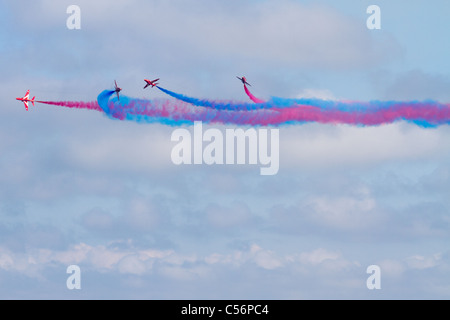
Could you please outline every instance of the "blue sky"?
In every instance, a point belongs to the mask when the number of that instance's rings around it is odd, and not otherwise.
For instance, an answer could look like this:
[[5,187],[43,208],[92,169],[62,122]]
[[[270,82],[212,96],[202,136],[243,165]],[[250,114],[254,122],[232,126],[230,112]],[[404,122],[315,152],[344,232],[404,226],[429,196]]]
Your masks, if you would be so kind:
[[[155,89],[142,90],[145,78],[160,78],[162,87],[195,97],[248,101],[236,76],[246,75],[255,96],[296,98],[306,96],[349,100],[394,99],[401,100],[432,99],[450,102],[450,81],[449,2],[436,0],[431,6],[424,1],[187,1],[77,1],[81,11],[81,30],[68,30],[66,25],[68,1],[0,1],[2,84],[0,88],[0,298],[117,299],[449,299],[450,243],[449,159],[450,129],[446,125],[430,129],[403,122],[373,127],[316,124],[290,125],[280,127],[280,171],[274,176],[260,176],[258,166],[173,165],[171,158],[173,127],[113,120],[96,111],[70,109],[38,104],[27,113],[15,99],[30,89],[37,99],[63,101],[94,101],[101,90],[112,89],[115,78],[127,96],[142,98],[168,98]],[[366,29],[367,9],[372,3],[381,7],[381,30]],[[66,267],[73,264],[80,266],[82,290],[68,290]],[[381,290],[368,290],[366,267],[375,264],[381,267]],[[210,126],[224,131],[228,126]]]

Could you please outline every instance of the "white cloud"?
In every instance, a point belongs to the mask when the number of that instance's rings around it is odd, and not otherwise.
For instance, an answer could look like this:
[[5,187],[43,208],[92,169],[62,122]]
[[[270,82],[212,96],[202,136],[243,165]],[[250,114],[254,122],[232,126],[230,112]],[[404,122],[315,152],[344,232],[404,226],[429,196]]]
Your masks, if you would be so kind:
[[242,203],[234,203],[229,207],[223,207],[219,205],[215,204],[211,204],[206,207],[206,214],[208,221],[212,227],[217,228],[234,228],[242,226],[247,225],[251,220],[253,216],[248,207],[248,206]]
[[322,248],[319,248],[315,250],[314,251],[301,253],[299,256],[299,261],[302,263],[306,264],[317,265],[325,261],[326,260],[336,260],[341,257],[341,253],[328,251]]
[[260,247],[258,245],[254,244],[255,245],[252,245],[250,249],[250,253],[256,264],[260,267],[271,270],[274,269],[278,268],[282,266],[282,263],[280,259],[276,257],[276,256],[273,251],[268,250],[264,250]]
[[[105,1],[79,1],[82,18],[82,29],[76,32],[86,34],[89,38],[101,43],[97,48],[102,59],[122,59],[125,54],[136,59],[148,59],[146,45],[159,44],[152,47],[152,59],[162,62],[174,61],[181,53],[185,61],[193,60],[201,64],[202,59],[230,57],[238,57],[241,64],[250,59],[267,64],[298,66],[306,68],[326,68],[351,69],[364,67],[368,64],[374,65],[378,61],[390,60],[400,55],[400,48],[397,42],[384,34],[376,38],[368,32],[361,20],[344,15],[330,6],[322,5],[306,5],[293,1],[272,1],[245,3],[237,1],[229,1],[222,3],[207,1],[195,1],[195,4],[178,1],[163,2],[155,1],[133,1],[112,3]],[[44,1],[32,7],[33,15],[40,19],[25,24],[33,24],[33,28],[41,32],[60,28],[60,34],[63,41],[70,41],[70,34],[64,31],[67,17],[64,4],[56,5],[50,1]],[[117,38],[115,33],[110,30],[127,33],[126,37]],[[13,13],[19,12],[19,8],[13,5]],[[64,52],[64,56],[71,56],[70,52]],[[390,55],[385,54],[385,49],[389,49]],[[118,49],[117,45],[118,41],[122,44]]]
[[127,255],[118,262],[118,269],[120,273],[124,273],[131,274],[141,275],[145,273],[149,267],[137,256],[135,255]]
[[[327,249],[322,247],[310,250],[284,253],[265,248],[255,243],[245,249],[228,252],[213,252],[202,256],[195,254],[184,254],[171,250],[142,249],[134,247],[128,240],[127,247],[107,247],[100,245],[94,246],[83,243],[74,246],[64,251],[56,251],[35,249],[22,253],[12,252],[6,249],[0,249],[0,282],[6,274],[22,275],[46,283],[51,279],[46,279],[50,269],[64,272],[68,265],[75,264],[79,265],[83,276],[98,273],[110,277],[134,276],[115,283],[126,287],[114,287],[120,290],[118,297],[127,297],[129,289],[144,288],[149,279],[153,279],[151,283],[152,291],[166,292],[166,286],[177,280],[176,287],[192,294],[191,290],[202,291],[203,286],[217,285],[221,287],[226,282],[230,285],[245,288],[247,284],[238,279],[244,276],[249,281],[259,280],[256,288],[269,286],[284,297],[291,289],[297,291],[296,298],[300,295],[312,297],[317,294],[329,297],[338,297],[340,292],[346,292],[345,297],[359,297],[366,281],[365,264],[360,261],[344,256],[340,251]],[[441,253],[427,257],[419,255],[396,259],[381,259],[379,263],[383,275],[389,276],[391,289],[394,284],[402,285],[405,272],[419,269],[426,272],[438,264],[442,267],[449,269],[448,263],[441,259]],[[224,296],[219,292],[214,295],[221,298],[236,290],[228,290],[225,284]],[[92,278],[88,276],[82,281],[92,287]],[[282,287],[278,281],[292,283],[288,288]],[[434,277],[432,273],[423,273],[423,277]],[[250,296],[259,296],[260,293],[252,292]],[[272,278],[272,274],[278,283],[272,283]],[[108,297],[109,293],[103,293],[102,298]],[[442,286],[438,286],[436,290],[442,290]],[[180,297],[172,292],[172,297]],[[92,297],[97,297],[94,292]]]
[[429,256],[415,255],[407,258],[406,261],[409,267],[415,269],[424,269],[431,268],[437,266],[441,262],[442,254],[438,253]]
[[0,252],[0,268],[4,269],[5,270],[10,270],[14,264],[14,262],[10,252],[5,250],[6,249],[2,249]]
[[439,74],[429,74],[419,69],[415,69],[399,74],[396,78],[385,90],[385,99],[406,100],[436,100],[446,104],[450,98],[449,90],[450,84],[450,77]]
[[96,139],[90,139],[86,136],[82,137],[78,135],[74,137],[68,137],[67,146],[67,158],[78,165],[93,170],[110,170],[126,172],[140,172],[145,173],[157,171],[163,168],[168,169],[175,167],[170,158],[172,144],[170,140],[171,128],[158,127],[160,128],[149,131],[143,126],[129,123],[120,131],[112,130],[97,132]]
[[297,99],[304,98],[314,98],[326,100],[337,100],[337,99],[331,91],[327,89],[323,89],[305,88],[296,96]]
[[137,230],[152,230],[156,229],[161,222],[161,214],[155,206],[153,202],[141,197],[133,197],[128,200],[125,208],[124,209],[123,223],[125,223],[129,225],[133,228]]
[[370,166],[390,161],[424,159],[436,158],[442,154],[442,147],[448,145],[446,128],[427,129],[411,124],[399,123],[370,127],[356,127],[345,125],[332,126],[313,124],[308,124],[296,127],[286,127],[280,129],[280,172],[288,166],[288,168],[341,168],[357,166]]
[[112,215],[99,208],[94,208],[85,214],[82,218],[82,225],[90,229],[99,230],[107,230],[112,228],[114,223],[114,220]]
[[399,277],[404,273],[407,268],[407,267],[404,262],[398,260],[390,259],[384,259],[377,264],[380,266],[380,269],[382,277],[385,275],[389,277]]
[[319,224],[327,225],[339,229],[354,229],[376,227],[380,219],[379,214],[375,211],[376,207],[375,201],[372,197],[367,197],[360,199],[356,199],[352,197],[339,197],[335,198],[327,196],[328,197],[315,197],[309,200],[309,205],[312,210],[309,214],[310,219]]

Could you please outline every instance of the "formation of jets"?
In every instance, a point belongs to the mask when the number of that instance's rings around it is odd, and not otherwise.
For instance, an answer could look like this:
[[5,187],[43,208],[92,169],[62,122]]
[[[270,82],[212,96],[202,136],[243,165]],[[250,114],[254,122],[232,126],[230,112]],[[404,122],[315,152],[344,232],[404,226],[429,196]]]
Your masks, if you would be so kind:
[[[29,108],[28,102],[31,102],[34,107],[35,97],[29,100],[29,94],[30,90],[27,90],[27,91],[24,97],[20,98],[15,99],[21,101],[25,104],[25,108],[28,112],[28,106]],[[143,89],[147,88],[149,86],[154,87],[158,85],[157,81],[160,79],[158,78],[159,79],[151,80],[145,79],[143,80],[147,83],[146,84]],[[119,92],[123,89],[119,87],[118,86],[116,80],[114,80],[114,82],[115,86],[114,91],[117,95],[118,100],[120,101]],[[236,77],[245,85],[246,84],[250,86],[251,86],[246,80],[245,76],[240,77]]]
[[[144,79],[144,80],[146,83],[145,87],[142,89],[148,88],[146,87],[150,86],[154,87],[159,84],[157,82],[159,79],[160,78],[153,80]],[[118,101],[120,101],[119,92],[123,89],[119,87],[118,86],[116,80],[115,81],[115,86],[114,90],[117,95]]]

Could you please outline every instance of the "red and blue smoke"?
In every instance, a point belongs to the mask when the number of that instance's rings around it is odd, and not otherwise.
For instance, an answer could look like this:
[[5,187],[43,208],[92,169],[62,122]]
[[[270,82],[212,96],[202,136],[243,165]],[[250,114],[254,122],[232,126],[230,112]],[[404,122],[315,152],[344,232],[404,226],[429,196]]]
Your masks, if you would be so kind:
[[370,126],[379,125],[401,121],[408,121],[424,127],[434,127],[445,124],[450,124],[450,104],[445,104],[434,101],[375,101],[365,102],[324,100],[320,99],[288,99],[273,97],[267,101],[262,100],[252,95],[244,84],[244,90],[253,103],[199,99],[176,93],[158,86],[156,88],[176,99],[138,99],[121,95],[119,102],[117,98],[110,98],[116,92],[112,90],[105,90],[98,95],[97,101],[89,102],[61,102],[39,101],[43,103],[74,108],[81,108],[102,111],[110,118],[121,120],[127,120],[144,123],[158,123],[175,126],[185,124],[192,124],[196,121],[211,123],[257,126],[278,126],[288,124],[298,124],[312,122],[332,124],[345,124],[361,126]]

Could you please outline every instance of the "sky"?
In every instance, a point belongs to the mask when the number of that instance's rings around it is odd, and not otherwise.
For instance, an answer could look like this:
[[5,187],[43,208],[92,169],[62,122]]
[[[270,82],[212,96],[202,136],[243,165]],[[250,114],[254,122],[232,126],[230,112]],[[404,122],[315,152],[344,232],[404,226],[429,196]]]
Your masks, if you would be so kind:
[[[128,97],[174,100],[155,88],[143,89],[145,79],[160,79],[161,87],[197,98],[250,102],[236,76],[246,76],[253,94],[261,99],[310,97],[348,101],[394,100],[433,100],[450,103],[450,2],[435,0],[432,7],[425,1],[333,1],[257,0],[83,1],[0,1],[0,299],[450,299],[450,171],[450,127],[446,125],[428,128],[404,121],[374,126],[311,123],[279,125],[279,171],[274,175],[260,175],[260,165],[174,165],[170,155],[175,146],[170,135],[180,127],[192,131],[192,126],[121,121],[94,110],[73,109],[36,103],[27,113],[19,100],[29,88],[31,96],[47,101],[95,101],[102,90],[113,90],[115,79]],[[380,7],[381,29],[367,29],[368,7],[375,4]],[[368,289],[368,266],[380,266],[381,289]],[[74,3],[80,8],[80,29],[69,29],[67,8]],[[78,265],[81,289],[68,289],[68,266]],[[237,129],[236,125],[203,124],[204,129]]]

